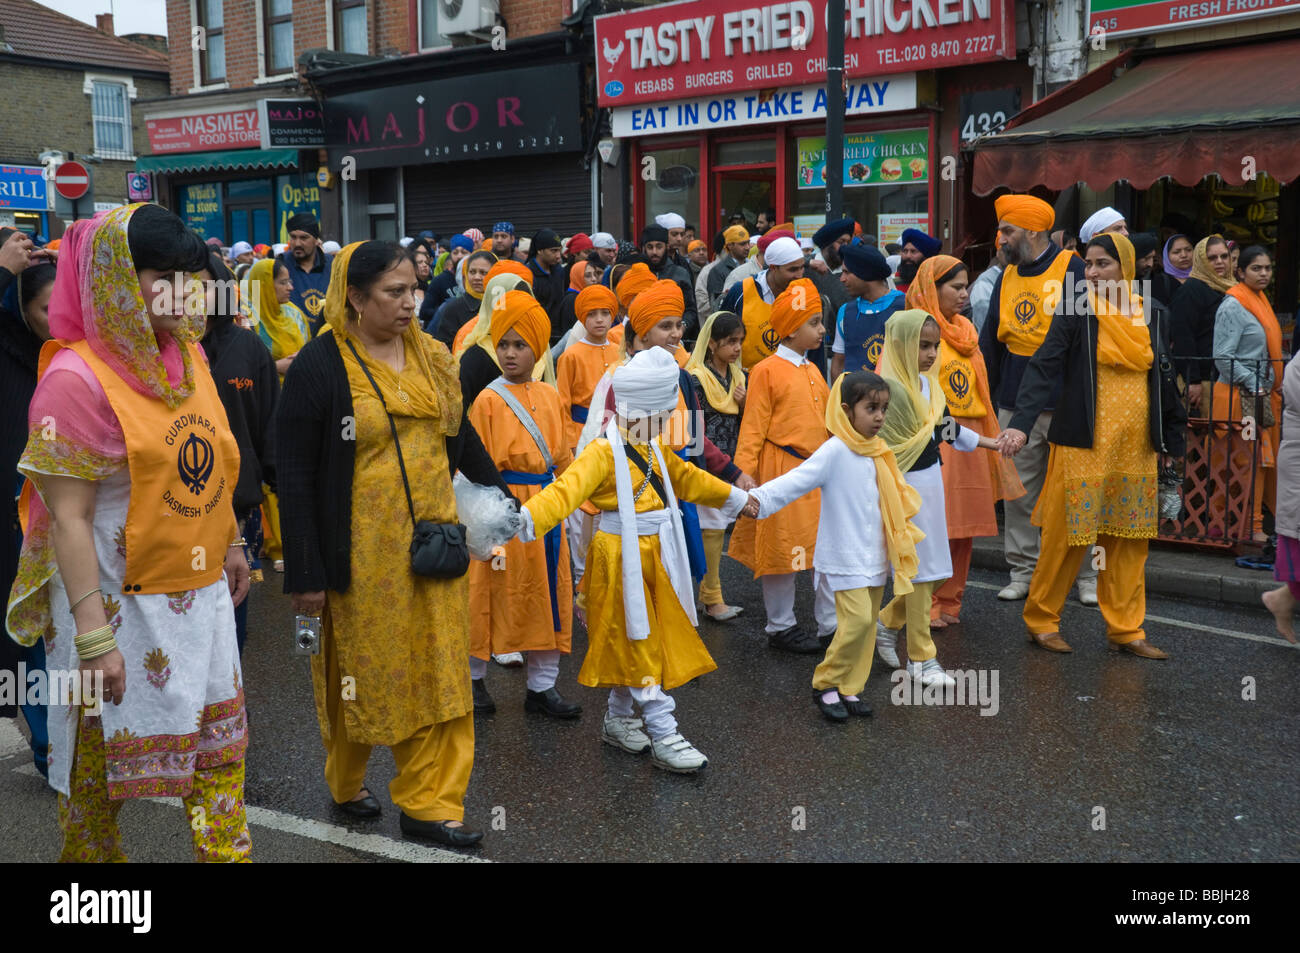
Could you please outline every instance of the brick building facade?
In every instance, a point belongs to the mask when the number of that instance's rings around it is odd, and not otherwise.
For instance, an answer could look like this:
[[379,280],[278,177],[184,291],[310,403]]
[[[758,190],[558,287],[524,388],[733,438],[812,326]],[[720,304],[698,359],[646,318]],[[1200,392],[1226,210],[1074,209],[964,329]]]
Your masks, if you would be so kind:
[[[6,168],[0,188],[0,225],[13,224],[51,238],[61,235],[65,224],[54,215],[51,192],[31,169],[42,165],[41,154],[55,152],[87,162],[94,178],[94,203],[101,207],[127,202],[127,177],[136,157],[148,152],[144,121],[138,102],[168,93],[167,56],[148,44],[161,44],[161,38],[139,37],[139,43],[114,35],[112,16],[101,16],[98,29],[27,0],[6,0],[0,8],[0,87],[7,91],[0,104],[0,121],[6,133],[0,138],[0,166]],[[91,204],[83,202],[83,214],[90,214]]]

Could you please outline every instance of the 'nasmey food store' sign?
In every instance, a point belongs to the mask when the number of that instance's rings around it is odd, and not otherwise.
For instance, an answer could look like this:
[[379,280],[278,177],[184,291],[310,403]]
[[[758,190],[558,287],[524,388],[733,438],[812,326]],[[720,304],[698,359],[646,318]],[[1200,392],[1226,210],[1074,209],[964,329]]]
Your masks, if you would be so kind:
[[[595,18],[599,100],[601,107],[616,108],[643,103],[711,96],[738,91],[825,83],[827,50],[825,5],[806,0],[786,0],[764,4],[749,0],[683,0]],[[1014,0],[845,0],[845,73],[849,80],[1015,57]]]

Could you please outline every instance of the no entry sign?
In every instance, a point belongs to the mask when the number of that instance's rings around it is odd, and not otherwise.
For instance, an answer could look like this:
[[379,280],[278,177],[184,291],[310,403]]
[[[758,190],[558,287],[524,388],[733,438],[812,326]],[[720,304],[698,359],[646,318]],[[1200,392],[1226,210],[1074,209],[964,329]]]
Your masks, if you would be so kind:
[[68,161],[61,164],[55,172],[54,181],[55,191],[61,196],[71,201],[79,199],[86,195],[90,187],[90,177],[87,168],[79,162]]

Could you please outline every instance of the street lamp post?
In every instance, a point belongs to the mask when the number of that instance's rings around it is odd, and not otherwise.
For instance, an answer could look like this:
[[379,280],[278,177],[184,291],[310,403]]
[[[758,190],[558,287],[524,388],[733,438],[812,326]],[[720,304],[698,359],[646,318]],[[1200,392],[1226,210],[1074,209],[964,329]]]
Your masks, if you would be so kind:
[[844,0],[827,0],[826,133],[825,163],[826,179],[826,216],[828,220],[840,217],[843,210],[843,162],[844,98]]

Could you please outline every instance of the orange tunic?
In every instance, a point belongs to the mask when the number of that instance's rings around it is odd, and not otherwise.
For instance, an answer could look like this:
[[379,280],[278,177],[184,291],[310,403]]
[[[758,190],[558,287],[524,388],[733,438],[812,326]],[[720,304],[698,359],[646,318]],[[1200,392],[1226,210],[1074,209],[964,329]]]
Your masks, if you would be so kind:
[[451,352],[455,355],[462,346],[463,342],[477,323],[479,319],[477,314],[463,324],[454,337]]
[[[544,538],[527,543],[512,538],[491,561],[472,560],[469,573],[470,655],[485,660],[491,655],[520,651],[571,650],[572,588],[568,543],[561,531],[556,584],[559,629],[554,626]],[[490,389],[484,389],[475,401],[468,417],[498,469],[541,474],[547,469],[535,441],[501,397]],[[565,429],[568,412],[555,388],[539,381],[526,384],[507,384],[508,389],[531,414],[544,436],[559,475],[573,459]],[[542,491],[542,485],[522,485],[506,479],[512,493],[523,503]]]
[[[797,367],[779,354],[760,360],[751,373],[734,463],[745,472],[753,475],[760,485],[793,470],[828,438],[824,417],[830,390],[818,369],[808,361]],[[733,532],[728,554],[754,572],[755,576],[784,574],[812,568],[820,511],[820,490],[814,490],[767,518],[759,520],[740,519]],[[793,448],[800,456],[789,454],[782,446]]]
[[[939,447],[942,463],[941,471],[944,488],[946,519],[949,540],[998,535],[993,477],[987,457],[988,451],[962,452],[942,441]],[[985,436],[996,437],[997,433],[988,433],[985,417],[956,417],[960,424]]]
[[561,355],[556,367],[556,382],[565,416],[569,448],[576,448],[583,426],[582,422],[574,419],[571,411],[574,406],[589,408],[596,385],[606,372],[617,366],[621,359],[618,343],[608,342],[602,345],[593,344],[584,338],[571,346]]

